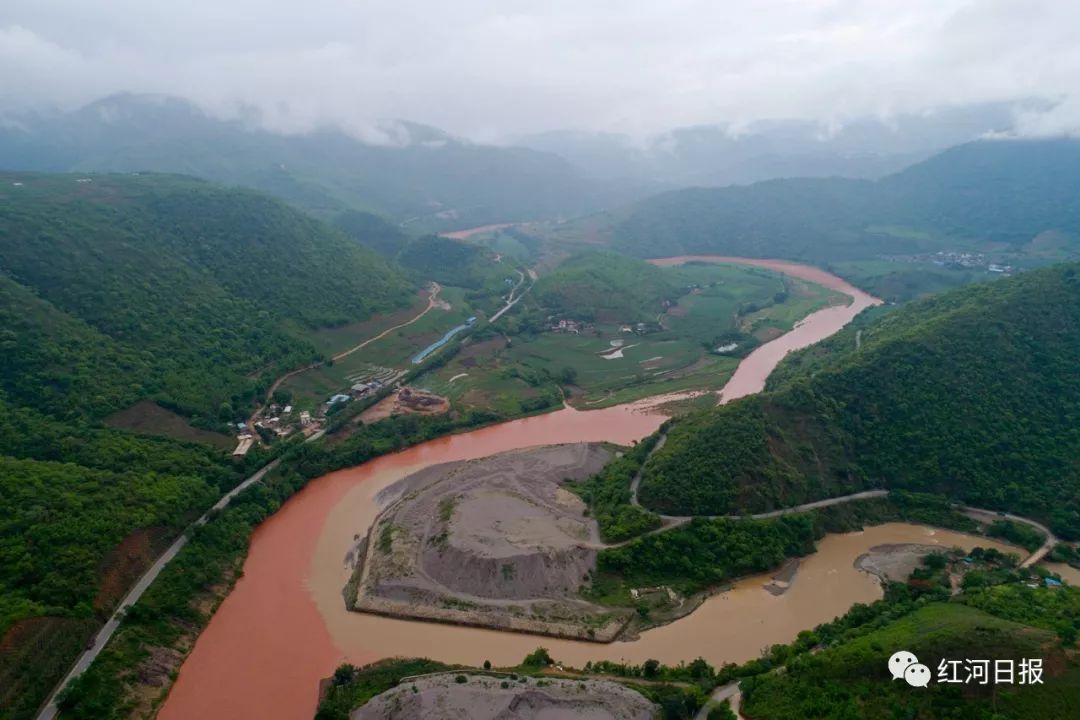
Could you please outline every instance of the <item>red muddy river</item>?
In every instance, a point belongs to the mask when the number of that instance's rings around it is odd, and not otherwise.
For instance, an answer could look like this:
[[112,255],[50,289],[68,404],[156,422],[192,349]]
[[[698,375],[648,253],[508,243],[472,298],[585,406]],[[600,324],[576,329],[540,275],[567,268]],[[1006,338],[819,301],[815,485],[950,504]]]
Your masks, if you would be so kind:
[[[639,662],[651,657],[670,663],[702,656],[714,663],[745,660],[757,655],[764,645],[792,640],[797,632],[843,613],[853,604],[881,596],[876,580],[852,568],[853,559],[874,544],[905,542],[936,542],[973,546],[973,537],[897,523],[823,539],[816,554],[805,559],[788,593],[775,597],[761,588],[765,578],[750,577],[714,597],[687,618],[643,634],[639,640],[605,645],[386,618],[345,611],[341,591],[348,575],[344,557],[356,537],[365,534],[376,513],[375,493],[400,478],[430,464],[478,457],[533,445],[586,441],[608,441],[625,444],[654,432],[665,418],[648,410],[653,403],[645,402],[586,412],[568,409],[436,440],[313,481],[255,531],[242,578],[220,607],[184,665],[160,716],[167,720],[258,718],[262,720],[312,718],[320,680],[342,662],[364,663],[392,655],[423,656],[454,662],[512,664],[542,644],[559,660],[582,666],[587,659],[625,659]],[[853,303],[815,311],[787,334],[759,347],[742,362],[721,394],[725,401],[761,390],[770,372],[787,352],[812,344],[836,332],[864,308],[880,302],[841,279],[815,268],[779,261],[719,257],[682,257],[651,261],[662,266],[697,260],[762,265],[851,295]]]

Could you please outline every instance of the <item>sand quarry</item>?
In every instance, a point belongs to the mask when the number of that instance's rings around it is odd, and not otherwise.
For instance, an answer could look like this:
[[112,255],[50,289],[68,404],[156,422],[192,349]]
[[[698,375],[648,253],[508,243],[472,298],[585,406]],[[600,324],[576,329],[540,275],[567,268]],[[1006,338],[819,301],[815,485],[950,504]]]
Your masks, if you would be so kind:
[[559,720],[563,718],[578,718],[586,720],[650,720],[659,717],[658,708],[637,692],[610,681],[587,681],[525,678],[513,679],[506,676],[464,675],[466,682],[458,683],[458,673],[444,673],[405,681],[400,685],[377,696],[351,714],[351,720],[418,720],[432,718],[451,720]]
[[614,455],[605,445],[580,443],[512,451],[476,460],[433,465],[383,490],[378,499],[385,507],[356,551],[354,571],[344,594],[351,610],[604,642],[614,640],[630,618],[630,611],[600,607],[578,597],[594,571],[600,543],[596,523],[585,515],[585,504],[561,484],[566,480],[581,480],[599,471]]

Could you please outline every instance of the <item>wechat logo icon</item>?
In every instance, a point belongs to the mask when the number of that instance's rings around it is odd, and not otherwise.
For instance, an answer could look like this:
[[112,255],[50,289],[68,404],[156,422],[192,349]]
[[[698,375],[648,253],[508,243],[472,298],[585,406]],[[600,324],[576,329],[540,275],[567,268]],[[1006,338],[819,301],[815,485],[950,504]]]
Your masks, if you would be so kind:
[[888,662],[888,669],[894,680],[902,678],[913,687],[925,687],[929,684],[931,677],[930,669],[925,665],[919,663],[917,658],[913,653],[906,651],[898,651],[891,656]]

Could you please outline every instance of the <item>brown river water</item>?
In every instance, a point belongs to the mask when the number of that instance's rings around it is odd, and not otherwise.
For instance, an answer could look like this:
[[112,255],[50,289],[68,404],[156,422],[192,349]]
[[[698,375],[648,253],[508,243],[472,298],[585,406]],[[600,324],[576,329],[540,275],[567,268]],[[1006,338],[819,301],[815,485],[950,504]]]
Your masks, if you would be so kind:
[[[365,663],[388,656],[418,656],[477,665],[488,659],[496,665],[515,664],[538,646],[548,647],[556,659],[578,666],[596,658],[640,662],[651,657],[670,664],[700,656],[715,664],[755,658],[766,645],[793,640],[797,632],[843,614],[853,603],[871,601],[882,595],[876,579],[852,567],[857,556],[876,544],[913,542],[961,546],[992,545],[990,541],[939,529],[893,523],[822,539],[817,552],[804,559],[787,593],[776,597],[763,589],[767,576],[747,577],[674,624],[644,632],[638,641],[601,644],[394,619],[345,611],[341,593],[349,572],[344,557],[357,538],[366,533],[378,509],[373,498],[380,489],[425,466],[542,444],[588,441],[628,443],[654,432],[665,418],[649,410],[655,402],[644,402],[585,412],[571,408],[439,439],[314,480],[255,531],[242,576],[195,644],[160,715],[166,720],[257,718],[261,720],[311,718],[316,707],[318,682],[342,662]],[[724,401],[761,390],[768,375],[786,353],[828,337],[877,300],[836,277],[815,268],[780,261],[686,257],[652,261],[661,265],[702,259],[768,267],[848,293],[854,302],[813,312],[792,331],[760,347],[744,359],[722,393]]]

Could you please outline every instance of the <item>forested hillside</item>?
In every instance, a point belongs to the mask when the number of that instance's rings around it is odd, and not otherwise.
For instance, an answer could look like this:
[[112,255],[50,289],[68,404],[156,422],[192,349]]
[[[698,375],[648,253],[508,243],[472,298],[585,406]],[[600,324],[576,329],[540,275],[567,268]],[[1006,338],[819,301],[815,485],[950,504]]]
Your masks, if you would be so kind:
[[664,310],[663,301],[676,299],[681,293],[672,276],[659,268],[636,259],[609,252],[588,252],[569,257],[556,270],[543,276],[534,287],[534,300],[550,313],[577,319],[627,323],[641,321],[653,321]]
[[[971,607],[957,603],[928,603],[896,620],[886,617],[850,632],[851,637],[817,653],[791,658],[781,672],[764,673],[742,681],[743,709],[749,717],[765,720],[812,717],[833,720],[852,718],[952,718],[978,720],[1072,717],[1080,694],[1080,668],[1072,658],[1074,651],[1057,643],[1053,627],[1035,618],[1039,606],[1058,605],[1059,617],[1075,616],[1075,605],[1080,594],[1074,589],[1056,591],[1034,590],[1014,585],[994,588],[964,598]],[[888,674],[886,660],[898,648],[913,652],[921,663],[928,666],[936,679],[940,661],[967,658],[1010,661],[1017,670],[1026,658],[1042,658],[1046,671],[1038,684],[1020,684],[1027,679],[1017,674],[1016,682],[994,685],[971,682],[963,685],[933,682],[926,688],[914,688]],[[994,596],[1014,595],[1013,613],[994,608],[991,615],[976,608]],[[848,616],[868,615],[866,606],[857,606]],[[809,641],[817,639],[817,633],[804,633]],[[1074,606],[1066,614],[1059,611],[1070,604]]]
[[257,376],[311,359],[314,348],[288,335],[288,326],[312,328],[355,321],[407,302],[411,284],[373,252],[279,202],[248,191],[228,190],[195,180],[170,176],[57,176],[9,174],[0,178],[0,305],[8,347],[2,384],[13,400],[58,416],[73,412],[99,417],[147,397],[208,424],[240,417],[263,380]]
[[392,258],[398,254],[409,241],[409,237],[397,226],[378,215],[359,211],[347,211],[335,218],[334,225],[348,236],[385,257]]
[[[1080,355],[1080,264],[1066,264],[1031,272],[1005,281],[957,290],[878,315],[785,362],[770,391],[692,416],[674,425],[663,448],[646,464],[640,499],[648,508],[672,514],[722,514],[761,511],[876,486],[938,493],[974,505],[1006,510],[1045,520],[1063,537],[1080,538],[1080,377],[1074,364]],[[861,348],[856,349],[855,333],[861,332]]]
[[475,293],[485,291],[494,293],[508,290],[505,280],[512,276],[514,282],[518,279],[511,261],[504,262],[488,249],[468,242],[435,235],[427,235],[408,242],[394,258],[416,281],[431,280],[447,285],[465,288]]
[[27,718],[131,584],[177,533],[266,458],[258,448],[239,463],[217,448],[169,438],[138,435],[104,426],[113,413],[150,401],[179,413],[176,420],[215,430],[245,417],[252,400],[281,369],[312,360],[317,351],[291,332],[360,320],[408,302],[414,286],[378,255],[340,233],[270,198],[176,176],[93,176],[0,174],[0,718]]
[[[626,209],[611,231],[613,246],[643,257],[709,253],[802,259],[818,263],[954,249],[978,249],[1059,259],[1080,253],[1080,201],[1073,190],[1080,179],[1080,140],[1047,141],[982,141],[959,146],[877,182],[836,178],[775,180],[744,186],[679,190],[646,199]],[[1036,237],[1049,230],[1065,235],[1049,249]]]

